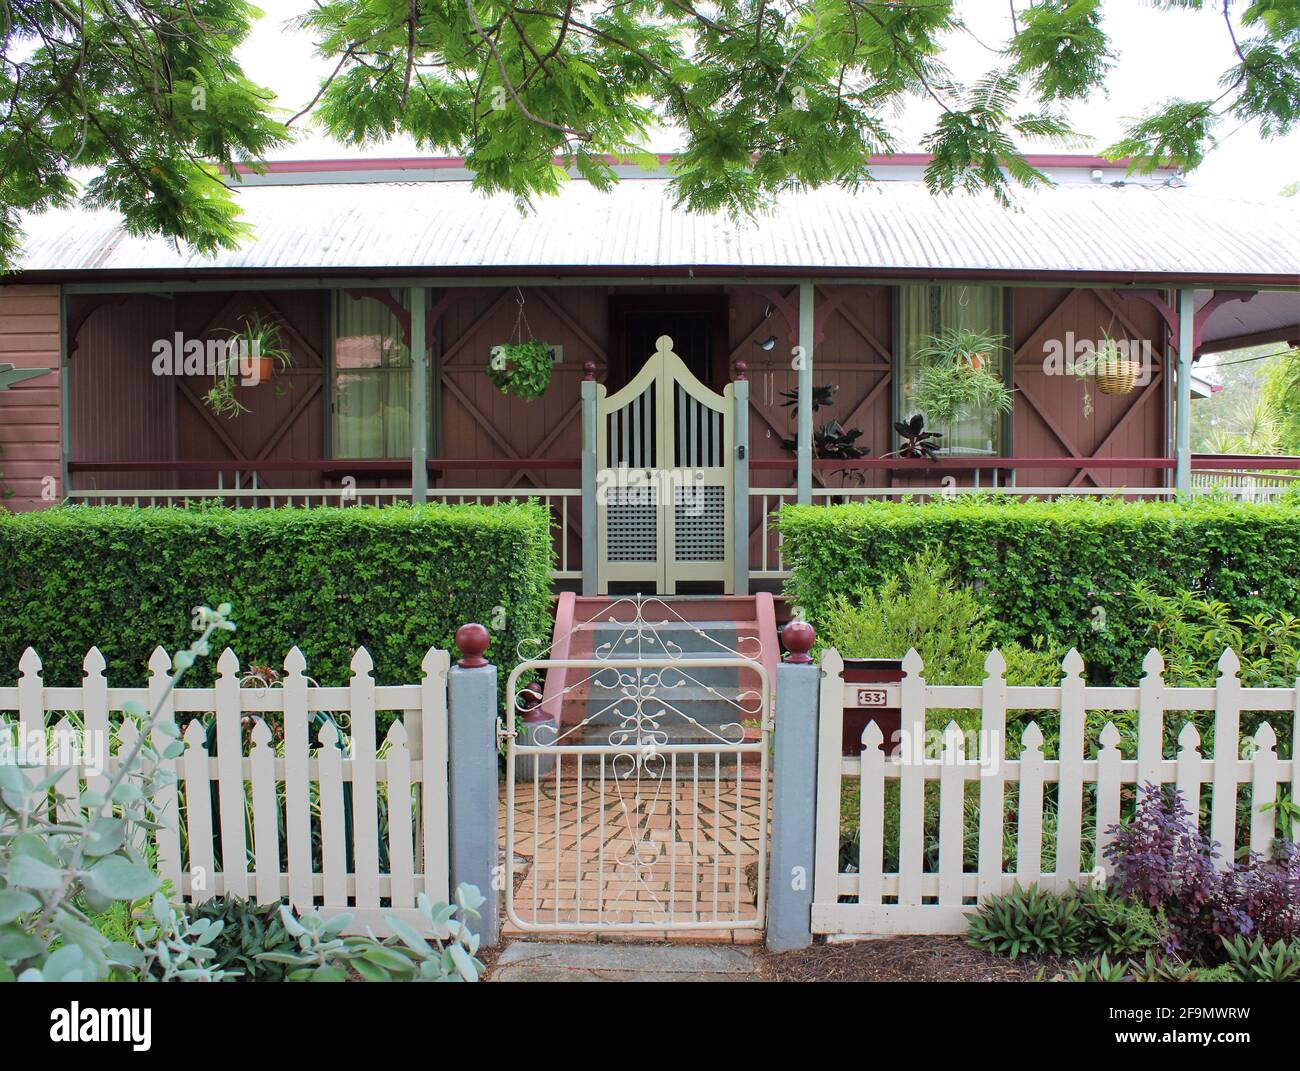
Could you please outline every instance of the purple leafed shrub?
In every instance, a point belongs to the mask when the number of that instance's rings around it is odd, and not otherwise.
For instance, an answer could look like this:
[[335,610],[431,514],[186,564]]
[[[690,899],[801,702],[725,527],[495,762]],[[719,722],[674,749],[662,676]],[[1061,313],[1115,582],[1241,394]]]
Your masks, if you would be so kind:
[[1132,821],[1110,829],[1113,840],[1104,853],[1114,870],[1113,886],[1121,895],[1154,910],[1162,910],[1170,923],[1174,946],[1183,951],[1214,955],[1223,937],[1258,935],[1270,943],[1300,936],[1300,853],[1293,844],[1279,842],[1272,860],[1253,854],[1246,861],[1221,870],[1215,868],[1219,845],[1202,835],[1186,814],[1183,797],[1175,787],[1146,784],[1139,787],[1139,799]]
[[1222,901],[1239,925],[1239,932],[1252,936],[1259,935],[1267,945],[1300,937],[1300,851],[1294,843],[1277,841],[1272,859],[1253,855],[1246,864],[1237,864],[1223,875]]

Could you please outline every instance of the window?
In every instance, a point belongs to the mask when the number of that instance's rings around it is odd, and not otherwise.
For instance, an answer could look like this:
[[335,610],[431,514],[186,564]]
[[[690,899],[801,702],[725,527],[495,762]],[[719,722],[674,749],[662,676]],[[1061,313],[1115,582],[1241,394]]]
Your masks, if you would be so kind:
[[[336,291],[333,303],[333,455],[342,458],[408,458],[411,451],[410,356],[398,318],[390,307],[371,296],[355,297],[344,291]],[[404,310],[409,306],[405,288],[388,291]]]
[[[931,285],[908,284],[901,286],[899,308],[902,387],[902,417],[912,413],[910,398],[915,388],[919,367],[914,355],[929,345],[932,338],[946,329],[965,329],[998,336],[1005,335],[1004,290],[1000,287],[953,284]],[[943,434],[944,454],[998,456],[1002,449],[1002,414],[988,411],[972,413],[947,425],[932,429]],[[996,351],[994,373],[1004,375],[1006,356],[1005,347]]]

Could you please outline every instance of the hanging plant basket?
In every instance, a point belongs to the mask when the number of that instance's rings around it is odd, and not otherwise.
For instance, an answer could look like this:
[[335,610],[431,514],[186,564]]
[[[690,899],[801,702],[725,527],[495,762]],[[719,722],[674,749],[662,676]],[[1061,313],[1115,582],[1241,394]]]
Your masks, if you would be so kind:
[[251,378],[256,382],[247,385],[264,385],[272,379],[275,369],[275,359],[266,356],[248,358],[248,367]]
[[[249,410],[236,393],[240,390],[271,383],[275,375],[288,369],[293,365],[292,353],[285,342],[281,326],[275,319],[263,319],[259,313],[255,312],[243,318],[239,329],[230,331],[227,340],[226,361],[215,374],[212,385],[203,396],[204,403],[215,413],[232,419]],[[276,394],[284,393],[277,384]]]
[[1138,363],[1125,358],[1116,357],[1104,359],[1098,363],[1095,373],[1098,388],[1101,393],[1109,395],[1127,395],[1134,389],[1139,372]]
[[[1094,378],[1100,393],[1110,395],[1128,395],[1134,388],[1141,371],[1140,363],[1129,357],[1127,348],[1123,348],[1104,331],[1103,340],[1096,350],[1087,354],[1075,363],[1072,373],[1081,379]],[[1085,416],[1090,411],[1085,389]]]
[[945,425],[977,411],[1009,412],[1014,397],[996,369],[993,357],[1005,339],[968,330],[949,329],[931,339],[930,344],[915,354],[920,368],[910,403],[934,425]]
[[487,369],[488,378],[504,393],[529,401],[542,396],[549,386],[553,367],[551,347],[535,339],[522,342],[504,344],[494,348]]

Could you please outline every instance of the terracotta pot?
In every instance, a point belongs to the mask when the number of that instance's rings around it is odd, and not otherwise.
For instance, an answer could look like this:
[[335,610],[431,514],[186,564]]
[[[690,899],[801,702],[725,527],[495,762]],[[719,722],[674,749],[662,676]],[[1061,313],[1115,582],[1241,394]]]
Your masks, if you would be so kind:
[[240,376],[241,385],[251,386],[264,384],[270,381],[274,372],[274,359],[270,357],[260,356],[256,357],[249,357],[246,361],[241,359]]
[[[759,743],[763,740],[761,727],[742,726],[744,744]],[[761,752],[746,752],[741,755],[743,766],[758,766],[761,762]]]

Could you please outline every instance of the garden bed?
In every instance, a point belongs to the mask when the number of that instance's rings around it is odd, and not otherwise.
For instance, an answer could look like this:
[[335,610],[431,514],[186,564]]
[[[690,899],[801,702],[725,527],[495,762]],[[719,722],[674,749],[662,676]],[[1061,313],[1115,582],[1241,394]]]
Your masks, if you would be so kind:
[[1062,961],[1052,958],[1022,957],[1012,960],[970,946],[963,937],[942,935],[913,935],[855,941],[823,942],[804,949],[781,953],[766,953],[758,958],[758,971],[765,981],[792,982],[834,981],[859,982],[917,982],[921,981],[1000,982],[1034,981],[1041,970],[1048,980],[1062,969]]

